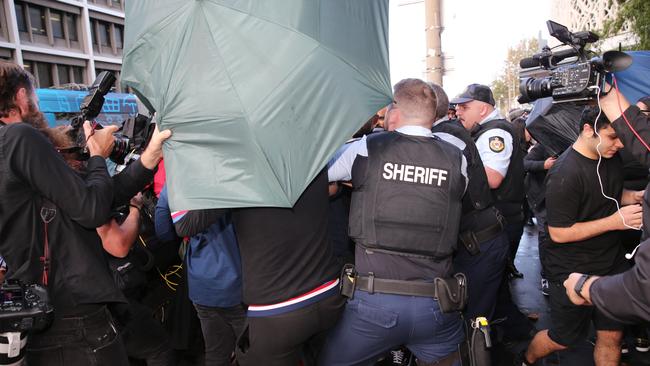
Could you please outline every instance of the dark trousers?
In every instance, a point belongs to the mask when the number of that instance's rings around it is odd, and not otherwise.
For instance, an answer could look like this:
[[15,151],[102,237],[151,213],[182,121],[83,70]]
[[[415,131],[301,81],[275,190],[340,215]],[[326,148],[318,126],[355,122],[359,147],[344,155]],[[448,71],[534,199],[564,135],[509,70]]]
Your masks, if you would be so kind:
[[288,313],[266,317],[249,317],[243,332],[237,342],[236,352],[238,361],[241,366],[293,366],[298,365],[303,347],[314,338],[322,337],[323,333],[334,327],[338,321],[344,308],[345,299],[337,294],[310,305]]
[[128,316],[128,320],[122,331],[122,338],[125,345],[128,356],[135,359],[146,360],[147,366],[170,366],[175,365],[175,356],[174,351],[171,347],[168,335],[160,322],[153,317],[152,310],[137,302],[133,301],[129,303]]
[[545,254],[546,252],[545,247],[548,243],[547,242],[550,238],[546,226],[546,208],[535,212],[535,217],[537,218],[538,240],[538,251],[542,270],[541,273],[543,278],[545,278],[544,268],[545,262]]
[[242,305],[229,308],[210,307],[201,305],[194,303],[201,325],[205,346],[205,366],[213,366],[230,365],[231,355],[235,348],[236,339],[243,330],[246,317],[246,311]]
[[73,366],[128,365],[128,358],[120,336],[117,332],[111,316],[105,306],[100,309],[88,315],[81,317],[73,317],[56,319],[51,327],[43,333],[30,335],[28,340],[26,360],[29,366]]
[[524,221],[516,221],[514,222],[508,222],[505,228],[508,237],[509,245],[509,255],[510,261],[514,263],[519,246],[521,238],[523,234],[524,225]]
[[468,303],[464,315],[467,320],[482,316],[492,321],[497,300],[497,295],[505,273],[506,262],[509,250],[509,244],[507,234],[503,230],[497,237],[480,243],[480,253],[474,256],[470,255],[465,247],[461,244],[458,245],[458,249],[453,261],[454,271],[465,273],[468,283]]
[[[505,320],[498,326],[507,331],[503,339],[510,340],[514,340],[529,339],[532,335],[534,328],[526,316],[520,311],[518,307],[513,301],[508,279],[505,276],[501,283],[498,293],[495,311],[495,318],[502,318]],[[513,263],[523,233],[524,221],[506,224],[506,229],[510,246],[510,259]]]

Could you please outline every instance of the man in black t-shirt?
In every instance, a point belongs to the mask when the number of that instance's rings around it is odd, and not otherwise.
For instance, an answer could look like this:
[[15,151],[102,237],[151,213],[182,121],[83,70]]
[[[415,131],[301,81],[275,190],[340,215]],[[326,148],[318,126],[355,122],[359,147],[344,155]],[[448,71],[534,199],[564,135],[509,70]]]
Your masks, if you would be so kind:
[[525,362],[532,362],[555,351],[564,349],[586,339],[592,320],[597,331],[597,339],[594,354],[596,365],[619,365],[622,325],[607,318],[598,310],[573,305],[567,296],[562,283],[571,272],[577,271],[590,274],[601,275],[618,273],[627,269],[620,237],[621,231],[630,228],[638,228],[641,224],[641,206],[642,192],[623,190],[623,175],[621,162],[617,152],[623,145],[604,115],[598,116],[598,109],[587,107],[581,117],[582,124],[579,137],[572,147],[559,157],[549,172],[546,182],[546,202],[550,240],[544,248],[544,269],[550,283],[550,303],[552,328],[538,332],[525,354]]

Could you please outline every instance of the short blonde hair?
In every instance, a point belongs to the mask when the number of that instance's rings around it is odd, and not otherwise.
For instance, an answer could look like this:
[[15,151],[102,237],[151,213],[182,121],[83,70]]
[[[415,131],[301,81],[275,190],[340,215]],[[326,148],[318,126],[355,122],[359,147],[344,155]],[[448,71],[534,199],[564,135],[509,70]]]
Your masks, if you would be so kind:
[[424,122],[433,122],[436,116],[437,100],[435,92],[429,84],[419,79],[410,78],[408,79],[403,79],[394,86],[394,96],[397,107],[405,118],[411,120],[418,120]]

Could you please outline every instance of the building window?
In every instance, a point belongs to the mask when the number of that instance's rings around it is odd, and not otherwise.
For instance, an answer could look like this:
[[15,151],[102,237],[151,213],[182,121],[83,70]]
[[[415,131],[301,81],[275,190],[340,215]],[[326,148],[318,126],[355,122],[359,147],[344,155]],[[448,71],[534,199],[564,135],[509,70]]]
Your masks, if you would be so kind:
[[24,42],[37,44],[40,46],[46,46],[58,49],[62,48],[75,49],[80,50],[82,47],[78,40],[78,21],[79,17],[74,13],[80,10],[75,7],[53,2],[52,7],[43,7],[25,2],[15,1],[16,16],[17,24],[20,34],[20,40]]
[[8,31],[5,13],[4,11],[4,7],[1,1],[0,2],[0,40],[8,41]]
[[64,39],[64,37],[63,17],[62,13],[58,11],[50,10],[50,18],[52,30],[52,34],[54,38]]
[[123,45],[123,36],[124,30],[123,25],[91,18],[91,28],[93,43],[93,48],[96,53],[101,54],[112,54],[119,57],[122,53]]
[[97,5],[124,10],[123,4],[123,0],[88,0],[89,4],[91,2]]
[[28,31],[25,19],[25,15],[24,13],[25,9],[23,5],[19,3],[15,4],[16,17],[18,29],[21,32],[28,32]]
[[45,18],[45,13],[43,8],[35,6],[29,6],[29,18],[31,25],[31,30],[32,34],[42,35],[46,35]]
[[57,67],[58,71],[57,70],[59,84],[67,84],[71,82],[69,71],[67,66],[61,66]]
[[67,35],[70,41],[78,41],[77,28],[77,16],[74,14],[69,14],[69,13],[65,15],[65,16],[67,27]]
[[46,63],[40,63],[36,63],[35,71],[38,76],[38,85],[42,88],[46,88],[54,85],[53,81],[52,72],[52,64]]
[[12,54],[12,50],[10,49],[0,48],[0,59],[9,61],[13,61]]
[[115,32],[115,40],[116,46],[118,49],[122,49],[123,47],[123,26],[117,25],[114,26]]
[[109,39],[110,41],[110,26],[109,24],[104,22],[99,21],[96,23],[98,23],[97,27],[99,38],[97,39],[97,43],[102,46],[110,46]]
[[26,60],[24,63],[24,69],[33,74],[36,80],[37,87],[42,88],[47,88],[53,86],[58,86],[69,83],[84,84],[85,82],[83,75],[84,73],[82,67],[62,64]]

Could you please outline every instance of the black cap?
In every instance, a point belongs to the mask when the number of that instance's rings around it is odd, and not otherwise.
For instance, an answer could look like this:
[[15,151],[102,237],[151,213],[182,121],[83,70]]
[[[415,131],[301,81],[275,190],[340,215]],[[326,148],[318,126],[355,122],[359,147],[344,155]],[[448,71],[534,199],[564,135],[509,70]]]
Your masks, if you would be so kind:
[[479,84],[471,84],[458,96],[449,102],[455,104],[461,104],[469,102],[475,100],[487,103],[493,106],[496,104],[491,90],[488,86],[483,85]]

